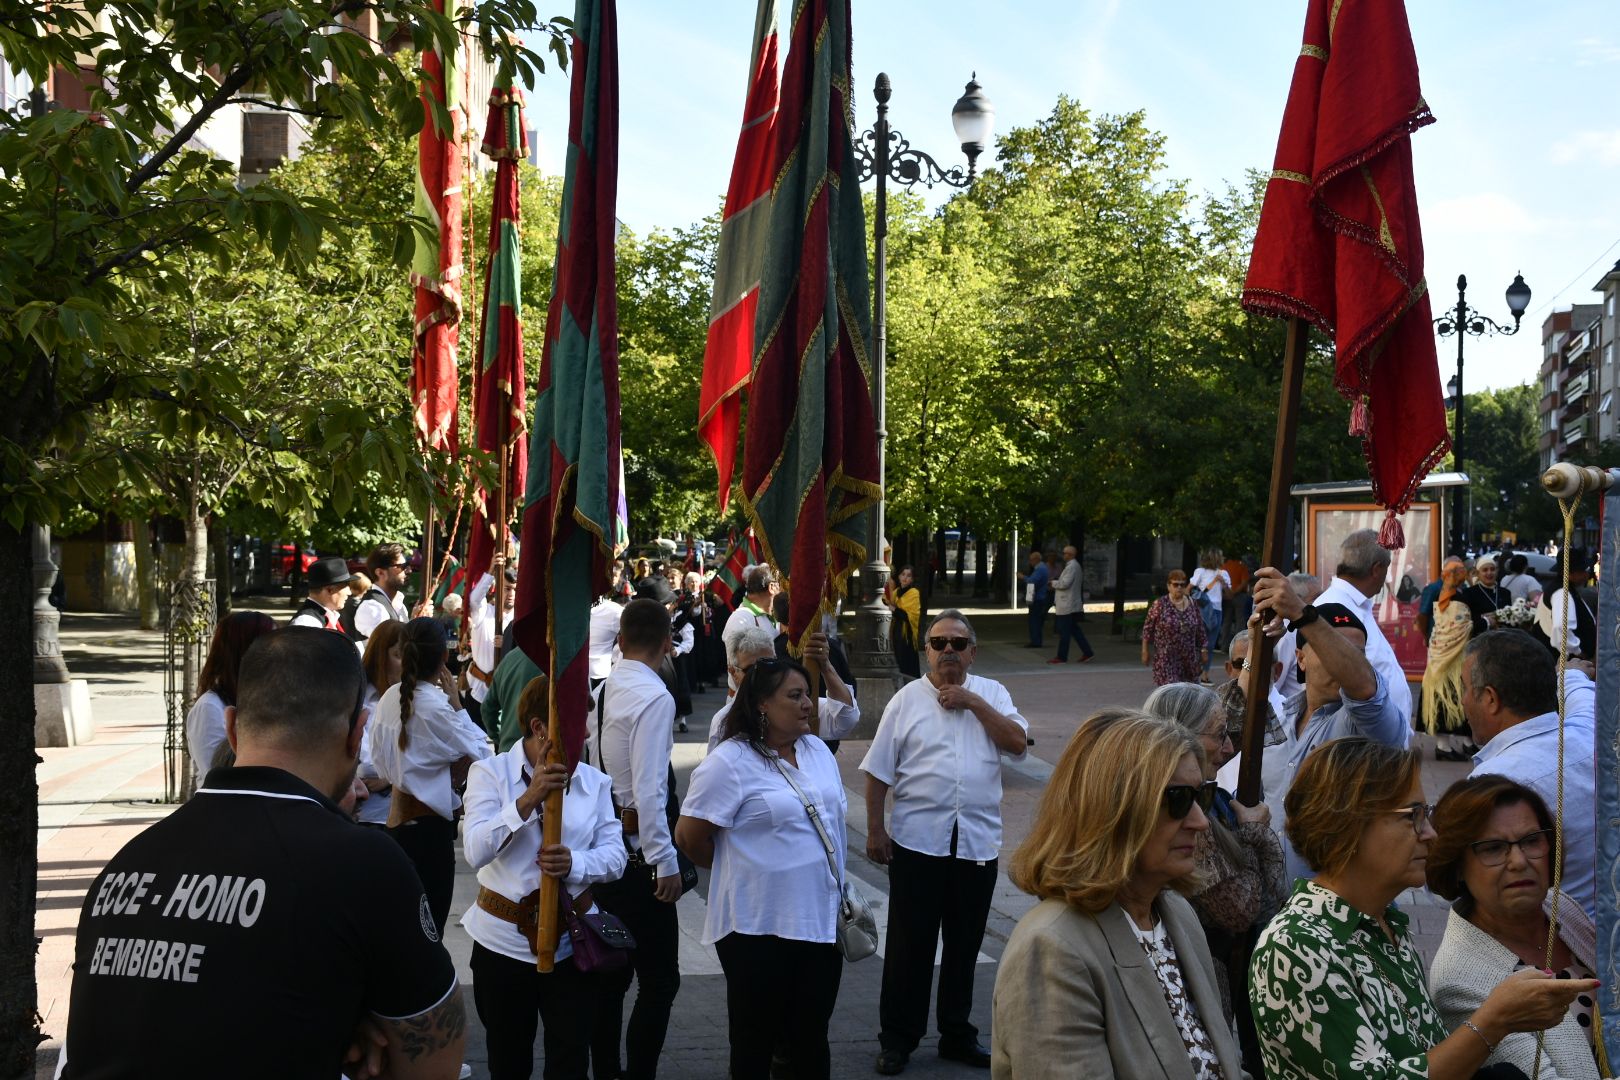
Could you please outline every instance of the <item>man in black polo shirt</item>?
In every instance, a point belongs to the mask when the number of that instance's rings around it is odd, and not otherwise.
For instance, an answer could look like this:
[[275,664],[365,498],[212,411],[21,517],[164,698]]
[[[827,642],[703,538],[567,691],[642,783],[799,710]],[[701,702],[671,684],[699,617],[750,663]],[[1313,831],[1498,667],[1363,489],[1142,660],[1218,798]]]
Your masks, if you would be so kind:
[[362,674],[355,650],[342,635],[296,626],[257,639],[243,658],[235,709],[226,710],[228,738],[236,753],[236,767],[211,771],[192,800],[124,846],[91,885],[78,923],[64,1075],[75,1080],[163,1075],[333,1079],[358,1051],[380,1052],[389,1077],[456,1078],[465,1039],[465,1008],[451,961],[438,940],[420,879],[398,845],[379,832],[354,826],[335,806],[354,776],[364,723]]

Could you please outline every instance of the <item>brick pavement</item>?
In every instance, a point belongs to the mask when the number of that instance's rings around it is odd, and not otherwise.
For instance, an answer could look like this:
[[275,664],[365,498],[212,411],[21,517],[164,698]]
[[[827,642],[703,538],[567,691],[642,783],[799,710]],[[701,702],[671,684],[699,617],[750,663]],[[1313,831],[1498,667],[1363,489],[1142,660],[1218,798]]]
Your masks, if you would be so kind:
[[[83,747],[40,750],[41,817],[38,934],[43,939],[39,957],[40,1007],[48,1039],[38,1055],[37,1077],[50,1077],[65,1029],[73,936],[85,890],[100,868],[130,837],[168,812],[162,804],[162,634],[139,631],[128,617],[67,614],[63,619],[63,651],[75,676],[90,681],[97,736]],[[1081,719],[1102,705],[1139,703],[1152,688],[1150,676],[1137,662],[1136,649],[1105,635],[1106,616],[1093,615],[1087,627],[1098,657],[1087,665],[1047,666],[1047,651],[1023,650],[1023,616],[988,615],[979,621],[982,641],[977,671],[1006,683],[1030,724],[1036,743],[1026,761],[1004,770],[1005,853],[1010,853],[1027,831],[1050,768]],[[699,944],[705,886],[681,902],[683,985],[676,1002],[661,1075],[672,1080],[711,1080],[725,1076],[726,1030],[724,983],[711,952]],[[832,1024],[834,1077],[872,1076],[881,959],[847,966]],[[857,767],[867,743],[846,740],[838,758],[849,790],[851,870],[884,916],[886,871],[864,860],[864,785]],[[974,1020],[987,1034],[994,963],[1017,920],[1033,903],[1000,875],[977,979]],[[1421,951],[1430,958],[1444,929],[1445,909],[1434,897],[1415,892],[1404,897]],[[691,733],[677,736],[676,763],[682,781],[702,755],[708,718],[721,701],[712,690],[696,699]],[[477,889],[472,871],[462,864],[446,941],[468,986],[470,941],[456,923]],[[937,1060],[932,1038],[921,1047],[906,1075],[929,1078],[974,1075],[972,1070]],[[1432,798],[1465,772],[1464,766],[1430,761],[1425,764],[1425,786]],[[475,1076],[485,1076],[482,1030],[473,1024],[467,1055]],[[271,600],[264,609],[284,616],[284,605]],[[791,992],[784,992],[781,1007],[791,1007]]]

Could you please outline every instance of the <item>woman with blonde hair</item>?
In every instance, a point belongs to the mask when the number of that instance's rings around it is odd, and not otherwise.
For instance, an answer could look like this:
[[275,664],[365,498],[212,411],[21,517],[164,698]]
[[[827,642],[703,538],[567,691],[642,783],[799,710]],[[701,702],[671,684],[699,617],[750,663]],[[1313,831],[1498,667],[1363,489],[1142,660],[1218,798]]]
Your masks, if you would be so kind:
[[[1222,1001],[1223,1018],[1229,1025],[1235,1020],[1234,1003],[1248,1001],[1247,959],[1260,930],[1281,905],[1287,893],[1282,846],[1270,826],[1270,810],[1263,801],[1252,807],[1241,804],[1229,792],[1217,789],[1208,829],[1198,837],[1197,866],[1198,884],[1188,897],[1203,926],[1214,963]],[[1203,778],[1214,781],[1218,770],[1235,756],[1234,737],[1228,726],[1228,711],[1221,697],[1208,687],[1187,683],[1174,683],[1160,687],[1143,703],[1145,712],[1173,721],[1195,734],[1203,748]],[[1246,1015],[1239,1019],[1240,1044],[1250,1072],[1259,1072],[1259,1045]]]
[[[362,664],[365,681],[364,706],[369,710],[367,725],[376,714],[378,702],[386,691],[401,681],[402,663],[399,645],[401,633],[405,624],[397,620],[388,620],[378,624],[365,643]],[[379,828],[386,826],[392,807],[391,785],[379,773],[371,756],[370,739],[362,738],[356,777],[367,787],[368,797],[359,807],[356,818],[363,825]]]
[[1012,859],[1012,881],[1042,901],[1018,923],[1003,955],[994,991],[992,1076],[997,1080],[1022,1080],[1095,1075],[1127,1080],[1240,1080],[1244,1075],[1236,1042],[1223,1020],[1216,974],[1198,917],[1184,895],[1196,888],[1197,847],[1217,788],[1204,778],[1202,750],[1195,734],[1172,722],[1123,710],[1107,710],[1087,720],[1071,740],[1047,785],[1033,827]]
[[1201,681],[1208,682],[1213,650],[1219,648],[1225,593],[1233,586],[1229,572],[1222,568],[1223,554],[1219,548],[1209,548],[1201,553],[1199,569],[1194,570],[1190,578],[1190,595],[1198,607],[1206,633],[1206,650],[1203,656]]

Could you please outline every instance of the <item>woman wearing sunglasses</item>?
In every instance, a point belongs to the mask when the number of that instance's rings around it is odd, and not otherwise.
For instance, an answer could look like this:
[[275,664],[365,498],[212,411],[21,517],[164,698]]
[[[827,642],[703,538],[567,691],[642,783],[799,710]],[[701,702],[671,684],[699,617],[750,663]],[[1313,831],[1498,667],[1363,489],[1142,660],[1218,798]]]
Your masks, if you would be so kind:
[[[1226,1024],[1234,1022],[1234,1002],[1247,1003],[1247,959],[1259,932],[1284,901],[1287,889],[1281,843],[1270,827],[1270,810],[1263,801],[1253,808],[1237,802],[1230,793],[1219,789],[1209,814],[1210,828],[1199,836],[1197,858],[1198,887],[1188,896],[1203,926],[1214,962]],[[1203,752],[1203,778],[1214,781],[1218,770],[1236,755],[1226,704],[1211,688],[1191,683],[1175,683],[1160,687],[1144,703],[1145,712],[1174,722],[1197,735]],[[1259,1075],[1259,1047],[1244,1007],[1239,1029],[1240,1042],[1249,1072]]]
[[1325,742],[1304,761],[1285,800],[1291,846],[1316,872],[1316,879],[1298,881],[1286,905],[1263,933],[1251,964],[1251,1004],[1268,1080],[1302,1080],[1326,1076],[1402,1077],[1461,1080],[1479,1075],[1521,1076],[1507,1065],[1481,1068],[1507,1037],[1558,1025],[1577,996],[1594,992],[1596,980],[1554,979],[1530,967],[1499,981],[1472,1009],[1448,1023],[1434,1003],[1408,929],[1408,917],[1392,905],[1403,890],[1424,885],[1427,860],[1436,835],[1420,781],[1420,751],[1394,748],[1359,737]]
[[1198,917],[1184,895],[1196,887],[1197,851],[1217,789],[1205,776],[1196,735],[1173,722],[1112,709],[1084,721],[1055,767],[1029,835],[1012,859],[1012,881],[1042,901],[1019,922],[1003,955],[994,990],[992,1075],[996,1080],[1096,1076],[1128,1080],[1240,1080],[1244,1075],[1236,1042],[1224,1020],[1214,967]]
[[[1453,902],[1445,934],[1430,971],[1430,986],[1442,1019],[1455,1025],[1475,1012],[1501,981],[1522,968],[1550,968],[1561,979],[1593,979],[1596,931],[1588,915],[1568,894],[1561,894],[1557,912],[1559,928],[1550,965],[1547,961],[1551,877],[1554,865],[1554,821],[1540,795],[1504,776],[1484,775],[1456,782],[1438,803],[1433,821],[1438,837],[1430,846],[1426,875],[1431,891]],[[1600,1075],[1594,1051],[1593,993],[1579,994],[1562,1019],[1545,1033],[1539,1060],[1542,1080],[1595,1080]],[[1529,1076],[1537,1069],[1537,1042],[1531,1033],[1504,1037],[1487,1061],[1511,1063]]]

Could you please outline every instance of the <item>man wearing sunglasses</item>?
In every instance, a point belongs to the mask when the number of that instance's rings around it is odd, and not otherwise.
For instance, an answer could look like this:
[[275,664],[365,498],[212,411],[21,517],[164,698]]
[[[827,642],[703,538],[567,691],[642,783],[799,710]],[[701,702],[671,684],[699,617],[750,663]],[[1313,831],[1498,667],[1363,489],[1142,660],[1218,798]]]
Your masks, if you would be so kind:
[[[880,1002],[880,1050],[875,1067],[883,1075],[900,1074],[926,1031],[935,949],[943,935],[937,1017],[940,1057],[985,1069],[991,1058],[969,1018],[976,961],[997,876],[997,858],[1001,842],[1001,755],[1020,759],[1026,754],[1028,726],[1002,684],[969,673],[976,655],[976,636],[966,617],[957,610],[944,610],[934,618],[925,636],[928,675],[907,685],[891,699],[860,769],[867,774],[868,857],[890,867],[890,910]],[[885,828],[885,804],[892,788],[894,796],[892,820]]]
[[[1366,656],[1368,632],[1359,615],[1343,604],[1326,602],[1305,605],[1284,574],[1269,566],[1256,572],[1254,588],[1255,608],[1268,635],[1291,632],[1297,640],[1297,665],[1305,675],[1306,693],[1289,705],[1283,728],[1284,742],[1267,752],[1284,752],[1288,764],[1283,794],[1307,756],[1324,742],[1357,735],[1396,748],[1405,747],[1409,733],[1408,722],[1391,695],[1390,685]],[[1288,841],[1284,822],[1283,841],[1289,878],[1313,878],[1314,874]]]

